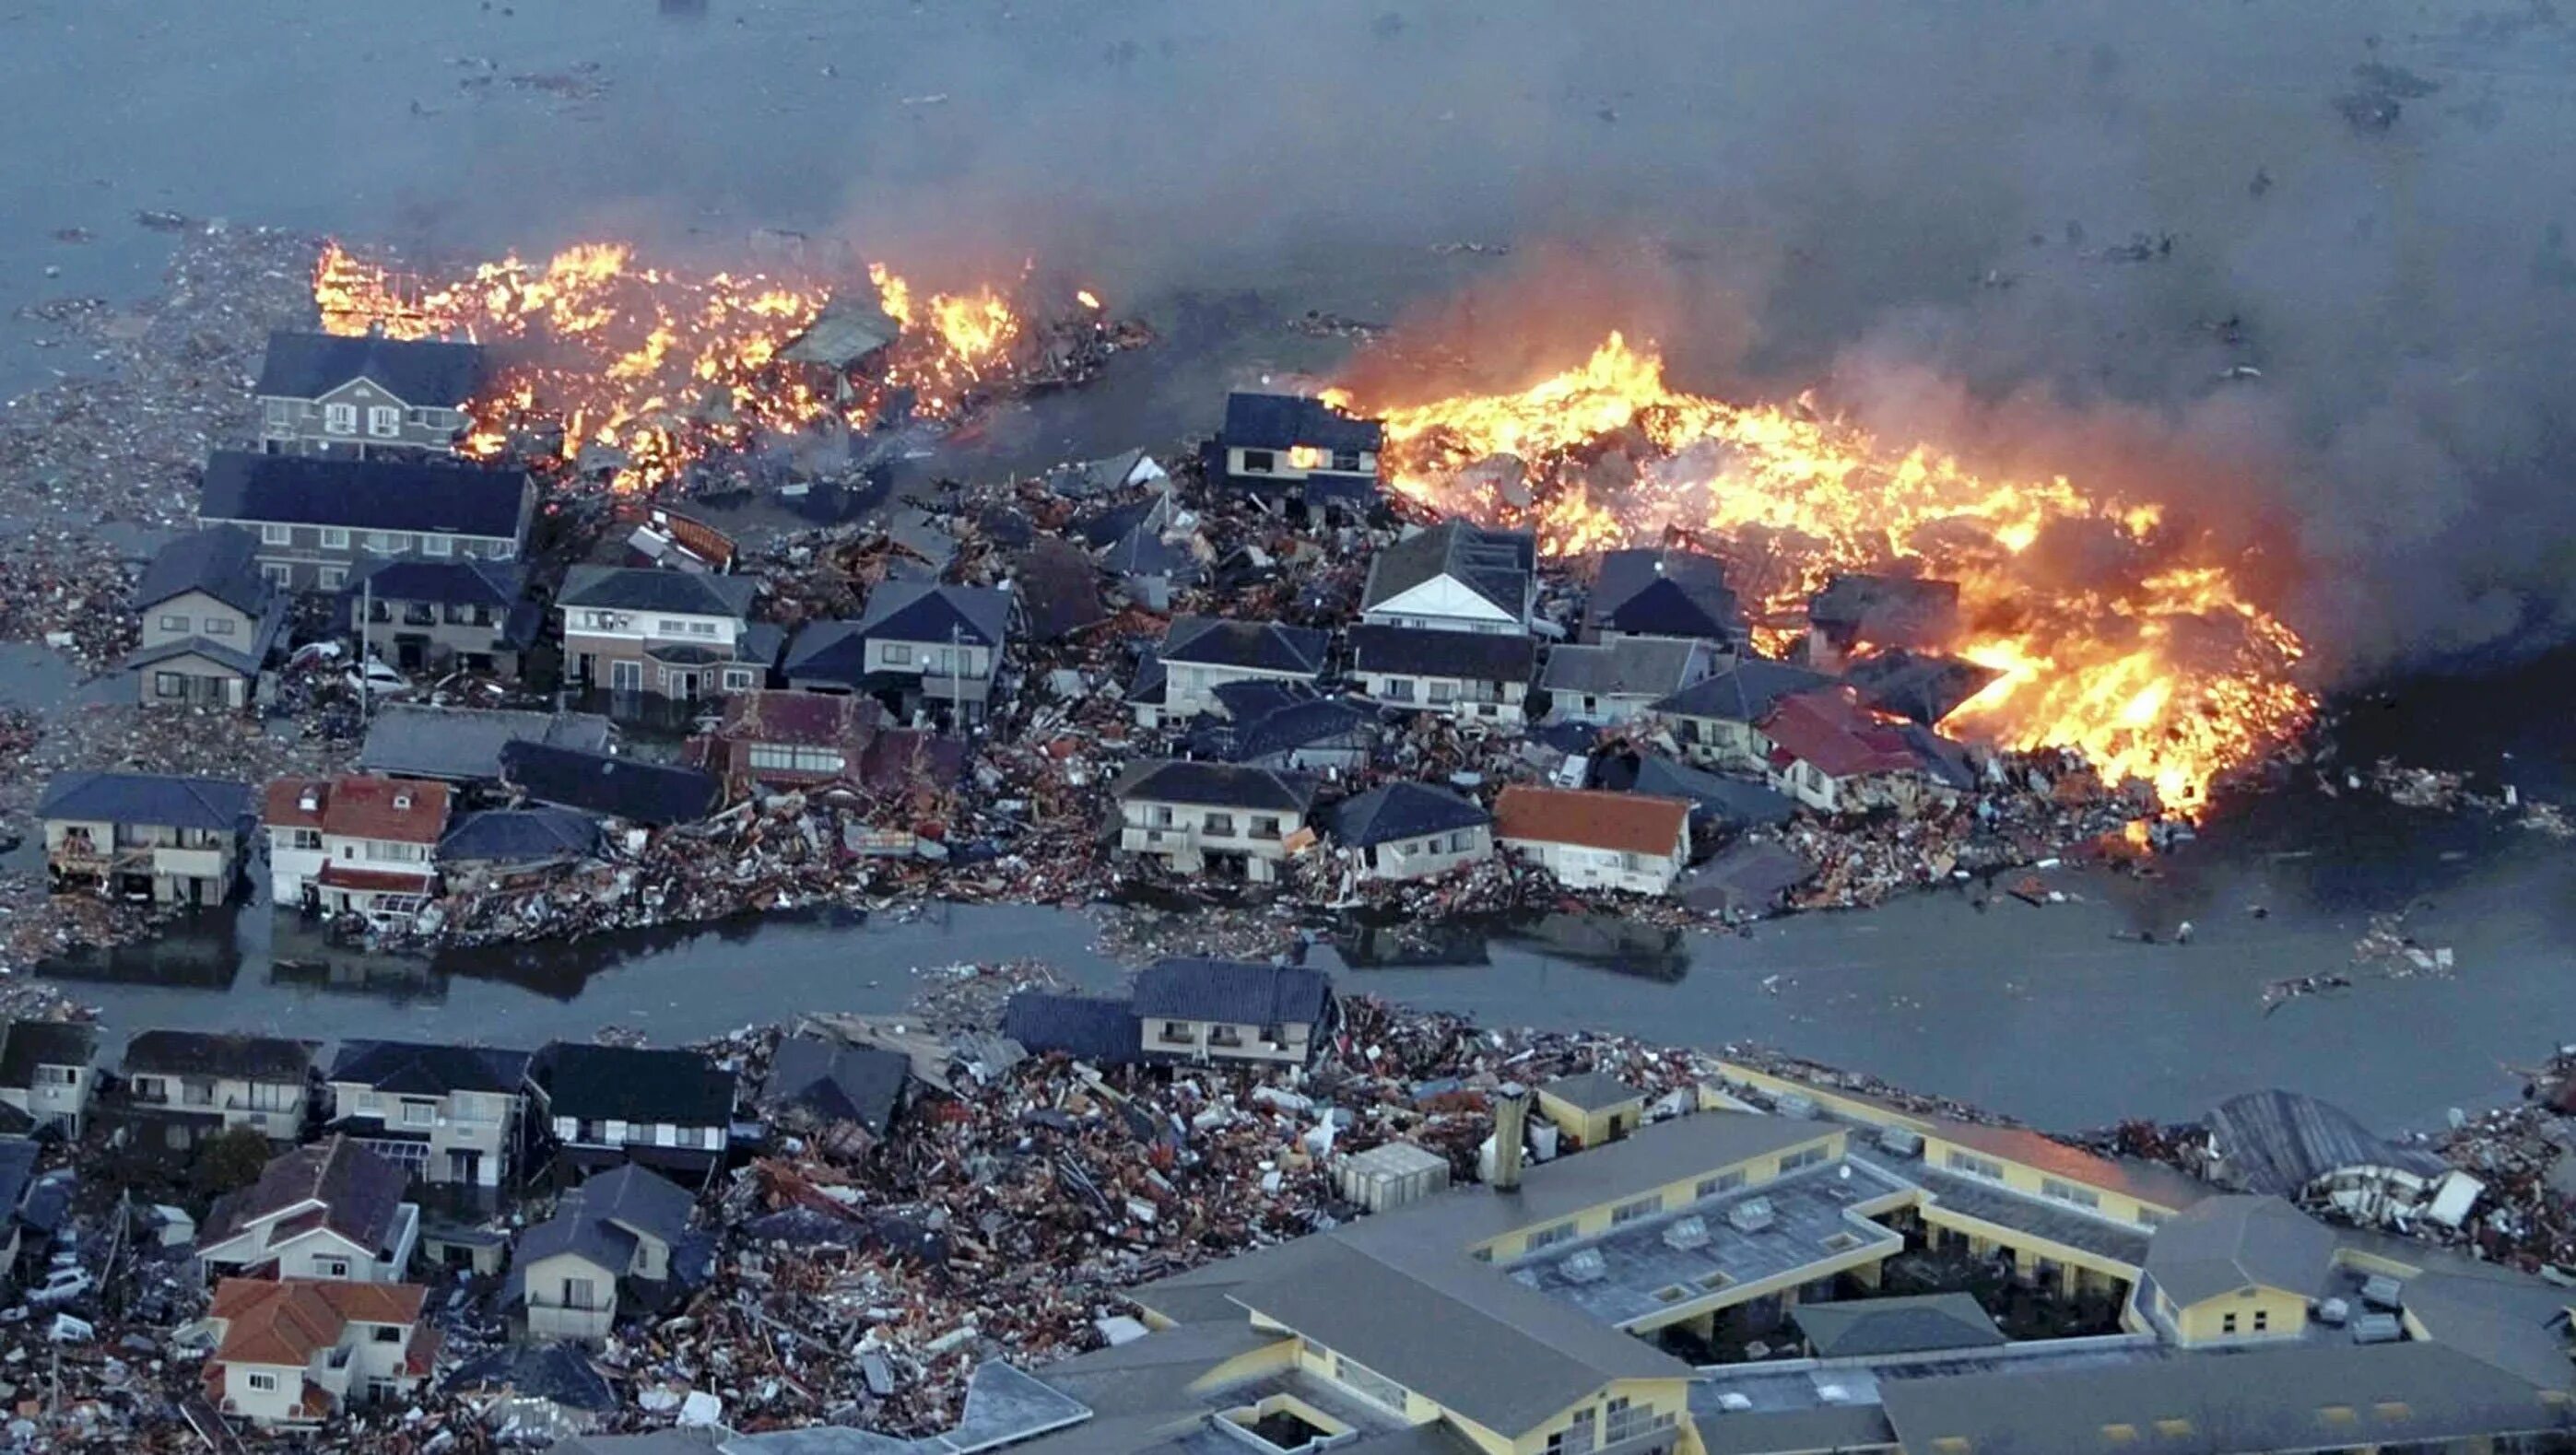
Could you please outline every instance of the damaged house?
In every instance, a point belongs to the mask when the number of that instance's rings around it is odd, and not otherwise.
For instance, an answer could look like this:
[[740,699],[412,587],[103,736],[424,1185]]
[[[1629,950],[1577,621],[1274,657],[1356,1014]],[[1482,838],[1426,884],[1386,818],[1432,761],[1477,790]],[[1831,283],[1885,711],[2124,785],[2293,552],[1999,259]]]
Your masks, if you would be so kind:
[[735,1075],[693,1051],[553,1042],[531,1059],[528,1081],[534,1093],[533,1112],[556,1146],[557,1178],[605,1170],[630,1160],[699,1182],[721,1163],[728,1145],[737,1095]]
[[239,527],[218,525],[177,537],[158,551],[138,582],[131,601],[140,625],[139,646],[122,664],[134,676],[143,704],[240,709],[265,701],[273,684],[273,663],[284,643],[293,600],[259,566],[257,537]]
[[758,583],[734,576],[673,570],[577,565],[569,570],[556,602],[564,638],[564,673],[567,683],[585,685],[637,705],[648,697],[683,704],[763,686],[783,640],[777,628],[749,620]]
[[1539,683],[1549,695],[1551,720],[1613,727],[1633,721],[1654,706],[1707,677],[1715,667],[1716,653],[1711,643],[1694,639],[1623,637],[1595,644],[1559,645],[1550,649]]
[[452,894],[516,883],[532,883],[550,872],[598,856],[603,837],[598,820],[579,812],[542,806],[529,808],[479,810],[460,816],[441,840],[435,856],[445,887]]
[[1831,686],[1834,679],[1827,674],[1781,662],[1740,655],[1703,678],[1650,705],[1650,712],[1667,723],[1682,753],[1692,761],[1727,771],[1768,774],[1773,744],[1759,729],[1782,698]]
[[1329,1030],[1334,1003],[1329,978],[1317,969],[1201,958],[1159,960],[1139,973],[1131,998],[1147,1057],[1197,1063],[1224,1061],[1304,1065]]
[[1140,725],[1149,727],[1182,723],[1203,714],[1229,715],[1217,689],[1228,684],[1254,682],[1312,685],[1321,679],[1326,666],[1329,637],[1321,631],[1270,622],[1235,621],[1193,614],[1174,618],[1160,646],[1142,662],[1127,698]]
[[1495,833],[1505,847],[1525,855],[1572,889],[1609,889],[1654,896],[1668,895],[1688,860],[1690,804],[1686,801],[1600,791],[1558,789],[1511,783],[1503,789],[1494,807]]
[[1936,725],[2003,675],[1999,671],[1962,659],[1937,656],[1896,648],[1857,658],[1846,665],[1843,680],[1855,690],[1861,702],[1874,711],[1905,719],[1924,728]]
[[1487,530],[1457,519],[1406,536],[1376,553],[1362,593],[1362,624],[1442,631],[1526,635],[1537,629],[1536,537],[1528,533]]
[[1328,827],[1333,843],[1358,859],[1360,878],[1372,880],[1409,880],[1433,877],[1493,857],[1492,816],[1475,803],[1451,791],[1426,783],[1396,780],[1332,805]]
[[270,333],[255,391],[260,405],[260,448],[264,453],[362,458],[379,455],[451,454],[470,427],[467,404],[496,379],[495,362],[489,350],[472,343],[281,330]]
[[841,694],[764,690],[734,695],[726,701],[717,727],[698,750],[703,766],[731,784],[754,784],[773,789],[795,789],[845,780],[855,775],[862,755],[880,732],[885,712],[874,698]]
[[687,1234],[693,1202],[690,1192],[642,1167],[627,1163],[592,1177],[562,1197],[553,1217],[522,1230],[515,1239],[502,1301],[532,1340],[598,1343],[614,1329],[620,1307],[657,1308],[674,1277],[674,1251]]
[[1316,398],[1236,390],[1229,395],[1222,429],[1210,449],[1209,477],[1260,496],[1301,500],[1309,505],[1364,506],[1377,498],[1384,429],[1379,421],[1354,419]]
[[2204,1119],[2213,1179],[2243,1191],[2330,1209],[2363,1224],[2383,1222],[2417,1208],[2437,1205],[2452,1179],[2459,1179],[2459,1210],[2445,1220],[2455,1226],[2482,1187],[2429,1148],[2399,1146],[2380,1138],[2343,1109],[2300,1093],[2268,1088],[2219,1102]]
[[695,821],[714,811],[723,787],[713,775],[692,768],[524,741],[505,745],[502,756],[504,786],[528,802],[648,827]]
[[903,1105],[910,1077],[910,1058],[901,1052],[873,1046],[852,1045],[807,1036],[784,1038],[775,1051],[759,1102],[773,1116],[810,1126],[851,1125],[863,1129],[871,1141],[886,1137]]
[[1862,708],[1849,688],[1833,688],[1782,697],[1758,728],[1773,745],[1770,760],[1772,785],[1807,806],[1823,813],[1859,812],[1884,807],[1910,812],[1930,803],[1949,801],[1974,786],[1974,776],[1956,747],[1911,724],[1893,723]]
[[1278,769],[1310,771],[1349,771],[1364,766],[1372,757],[1379,735],[1375,715],[1342,699],[1322,696],[1304,685],[1263,681],[1226,682],[1215,690],[1225,721],[1191,734],[1192,749],[1229,762]]
[[1537,669],[1539,642],[1530,636],[1363,624],[1348,633],[1354,653],[1353,672],[1362,694],[1374,703],[1401,710],[1447,713],[1465,724],[1517,729],[1526,723],[1526,698]]
[[458,786],[497,786],[503,777],[502,752],[512,742],[534,742],[556,747],[606,751],[615,740],[615,728],[608,718],[591,714],[451,707],[414,703],[386,703],[374,710],[355,764],[361,773],[391,778],[434,779]]
[[309,1279],[385,1284],[403,1282],[421,1231],[420,1207],[402,1199],[407,1179],[402,1166],[379,1157],[351,1137],[336,1134],[323,1143],[295,1148],[271,1160],[253,1185],[218,1197],[198,1235],[196,1257],[212,1273],[264,1278]]
[[877,586],[860,618],[853,622],[813,622],[797,633],[781,672],[796,690],[873,696],[906,721],[933,709],[953,714],[960,723],[980,722],[985,716],[995,677],[1005,660],[1014,599],[1008,590],[890,580]]
[[145,774],[67,772],[50,779],[34,814],[42,825],[49,883],[56,892],[83,885],[102,894],[163,904],[218,905],[230,899],[239,879],[252,807],[250,786],[239,782]]
[[98,1081],[94,1065],[97,1031],[93,1026],[74,1022],[17,1020],[0,1029],[0,1105],[16,1115],[0,1114],[0,1126],[21,1133],[53,1128],[76,1141],[86,1126],[89,1103]]
[[1956,582],[1858,574],[1837,574],[1808,604],[1807,664],[1827,672],[1840,672],[1861,644],[1876,649],[1936,649],[1954,638],[1959,626],[1959,590]]
[[1304,836],[1319,786],[1311,775],[1260,768],[1179,760],[1146,760],[1128,768],[1110,790],[1121,816],[1119,850],[1162,859],[1174,873],[1233,872],[1254,882],[1271,882],[1290,853],[1289,840]]
[[1185,514],[1178,509],[1167,487],[1159,487],[1147,496],[1077,523],[1071,528],[1122,585],[1131,599],[1155,612],[1169,611],[1174,590],[1200,581],[1206,572],[1186,543],[1173,543]]
[[519,1144],[529,1052],[491,1048],[392,1041],[344,1040],[325,1079],[331,1100],[331,1126],[424,1184],[495,1189],[509,1181]]

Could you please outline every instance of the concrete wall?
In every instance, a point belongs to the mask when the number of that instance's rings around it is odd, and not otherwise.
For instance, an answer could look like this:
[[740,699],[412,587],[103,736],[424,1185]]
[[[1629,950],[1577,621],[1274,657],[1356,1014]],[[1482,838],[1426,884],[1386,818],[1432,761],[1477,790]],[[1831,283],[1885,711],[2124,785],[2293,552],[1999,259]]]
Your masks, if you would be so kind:
[[1433,877],[1492,857],[1494,845],[1490,826],[1480,826],[1417,839],[1392,841],[1373,846],[1366,851],[1364,877],[1397,880]]
[[1542,1088],[1536,1094],[1539,1109],[1576,1148],[1597,1146],[1635,1131],[1643,1122],[1643,1101],[1598,1109],[1586,1109],[1552,1095]]
[[[2290,1291],[2256,1287],[2179,1307],[2174,1317],[2178,1342],[2187,1345],[2298,1337],[2306,1329],[2308,1306],[2306,1295]],[[2227,1326],[2231,1316],[2236,1321],[2233,1330]],[[2259,1317],[2264,1327],[2255,1327]]]
[[1683,865],[1684,848],[1678,843],[1669,856],[1634,855],[1548,841],[1505,838],[1502,843],[1531,857],[1569,888],[1613,889],[1655,896],[1668,895]]

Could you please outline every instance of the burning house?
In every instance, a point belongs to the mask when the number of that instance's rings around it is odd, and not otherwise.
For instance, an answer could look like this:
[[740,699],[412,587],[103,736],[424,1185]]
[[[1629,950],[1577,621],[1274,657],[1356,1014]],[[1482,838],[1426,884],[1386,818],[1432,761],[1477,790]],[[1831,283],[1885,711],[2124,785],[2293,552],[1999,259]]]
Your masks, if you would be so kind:
[[1240,391],[1229,394],[1223,427],[1211,448],[1211,476],[1250,493],[1298,498],[1312,505],[1363,505],[1377,498],[1384,433],[1379,422],[1352,417],[1327,402],[1311,397]]

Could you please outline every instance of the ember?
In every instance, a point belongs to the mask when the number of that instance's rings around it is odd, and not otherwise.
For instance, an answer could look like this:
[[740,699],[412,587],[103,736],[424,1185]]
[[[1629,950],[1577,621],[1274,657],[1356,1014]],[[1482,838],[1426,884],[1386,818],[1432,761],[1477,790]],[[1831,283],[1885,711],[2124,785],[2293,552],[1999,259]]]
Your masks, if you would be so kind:
[[[2293,675],[2304,650],[2296,632],[2251,600],[2240,578],[2246,563],[2211,538],[2175,530],[2158,504],[2096,495],[2066,478],[2022,481],[1983,478],[1929,447],[1891,454],[1860,429],[1798,408],[1738,405],[1669,388],[1658,356],[1612,334],[1585,363],[1512,394],[1471,394],[1396,408],[1333,390],[1335,403],[1386,419],[1386,478],[1399,493],[1442,511],[1536,530],[1543,551],[1560,555],[1662,541],[1673,530],[1706,539],[1757,620],[1756,642],[1777,652],[1801,635],[1807,600],[1840,572],[1957,581],[1960,625],[1945,650],[1999,673],[1945,724],[2011,748],[2078,748],[2109,780],[2145,779],[2168,810],[2193,817],[2205,810],[2213,783],[2298,736],[2316,704]],[[2086,529],[2113,544],[2125,565],[2073,595],[2042,580],[2029,551],[2048,531]]]

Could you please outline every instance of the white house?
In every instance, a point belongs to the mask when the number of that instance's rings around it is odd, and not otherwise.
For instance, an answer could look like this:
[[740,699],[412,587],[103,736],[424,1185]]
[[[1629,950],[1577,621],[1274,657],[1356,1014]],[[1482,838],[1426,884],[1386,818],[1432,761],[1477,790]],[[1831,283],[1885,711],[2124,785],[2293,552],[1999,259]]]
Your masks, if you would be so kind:
[[1710,674],[1717,659],[1717,647],[1703,639],[1624,637],[1598,644],[1560,645],[1551,648],[1539,683],[1551,696],[1550,714],[1556,720],[1611,726],[1627,723],[1650,708]]
[[631,1162],[593,1177],[562,1198],[554,1217],[521,1231],[513,1245],[511,1274],[504,1290],[503,1306],[517,1310],[531,1338],[599,1342],[614,1328],[622,1284],[660,1284],[672,1278],[672,1249],[686,1236],[693,1199],[686,1190]]
[[1214,868],[1232,868],[1252,882],[1270,882],[1290,853],[1289,842],[1304,833],[1319,784],[1309,775],[1254,767],[1181,760],[1147,760],[1126,770],[1111,788],[1121,816],[1120,850],[1161,858],[1173,871],[1190,875]]
[[175,1149],[187,1149],[212,1131],[239,1126],[253,1127],[274,1142],[300,1142],[309,1108],[314,1043],[297,1040],[174,1030],[145,1030],[129,1039],[118,1068],[122,1094],[108,1103],[141,1140]]
[[197,1258],[208,1269],[222,1274],[398,1284],[405,1277],[421,1231],[419,1207],[401,1199],[407,1178],[401,1167],[377,1156],[352,1139],[336,1135],[325,1142],[293,1149],[271,1160],[255,1184],[217,1198],[198,1236]]
[[1230,683],[1252,681],[1311,684],[1321,679],[1329,640],[1324,632],[1264,621],[1236,621],[1193,615],[1175,617],[1162,644],[1142,665],[1127,699],[1142,726],[1188,721],[1201,713],[1230,716],[1215,690]]
[[494,1189],[505,1181],[518,1146],[529,1052],[479,1047],[344,1039],[326,1079],[331,1098],[331,1125],[425,1183]]
[[201,1390],[216,1409],[266,1427],[318,1425],[351,1404],[376,1402],[411,1394],[431,1372],[440,1339],[437,1330],[421,1326],[425,1287],[406,1284],[368,1284],[282,1279],[225,1278],[200,1329],[216,1345],[200,1374]]
[[498,372],[488,351],[471,343],[276,330],[270,334],[255,391],[261,403],[260,447],[268,453],[364,456],[389,452],[450,454],[469,425],[467,406]]
[[1230,1061],[1298,1065],[1307,1063],[1329,1023],[1333,1002],[1328,976],[1316,968],[1194,958],[1160,960],[1139,973],[1131,1003],[1141,1027],[1141,1049],[1147,1056],[1197,1062]]
[[97,1075],[93,1064],[97,1035],[93,1026],[71,1022],[22,1020],[8,1023],[0,1038],[0,1103],[25,1115],[31,1128],[58,1127],[76,1141],[83,1130]]
[[1536,606],[1535,538],[1527,533],[1488,531],[1456,519],[1403,538],[1379,552],[1371,564],[1361,604],[1364,624],[1464,632],[1526,635],[1534,629]]
[[568,571],[555,605],[564,633],[565,678],[617,695],[685,702],[761,687],[779,646],[779,633],[749,620],[757,585],[751,578],[681,570],[576,565]]
[[1552,789],[1514,783],[1503,790],[1495,806],[1495,833],[1505,847],[1526,854],[1570,888],[1618,890],[1656,896],[1667,895],[1688,860],[1690,804],[1686,801],[1612,792]]
[[1293,495],[1315,504],[1365,502],[1376,498],[1384,431],[1380,421],[1351,418],[1327,402],[1313,397],[1238,391],[1229,394],[1225,418],[1215,445],[1217,463],[1227,484],[1262,495]]
[[385,918],[410,914],[423,906],[436,892],[435,850],[447,824],[451,788],[441,782],[352,775],[335,779],[280,779],[268,785],[263,816],[270,847],[273,907]]
[[1363,695],[1384,707],[1449,714],[1463,723],[1515,729],[1526,723],[1526,697],[1536,673],[1539,643],[1530,636],[1363,624],[1350,630],[1354,672]]
[[1336,847],[1356,857],[1362,879],[1399,880],[1428,878],[1493,857],[1492,817],[1478,805],[1447,790],[1421,782],[1396,781],[1346,799],[1331,807],[1330,832]]

